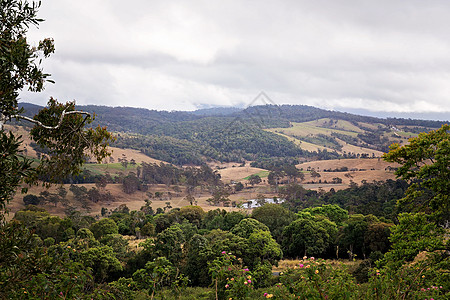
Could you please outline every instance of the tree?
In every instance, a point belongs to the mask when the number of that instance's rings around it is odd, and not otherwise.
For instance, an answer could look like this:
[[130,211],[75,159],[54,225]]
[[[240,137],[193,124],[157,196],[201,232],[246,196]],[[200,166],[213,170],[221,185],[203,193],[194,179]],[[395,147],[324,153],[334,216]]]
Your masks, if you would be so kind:
[[195,234],[187,244],[186,247],[186,263],[183,271],[190,279],[192,285],[195,286],[201,285],[202,286],[207,286],[210,282],[210,278],[208,272],[208,261],[212,260],[212,250],[207,239],[203,235]]
[[322,176],[316,171],[314,170],[316,169],[311,169],[311,177],[314,178],[318,178]]
[[23,197],[23,201],[25,205],[36,205],[40,204],[40,200],[38,196],[30,194],[27,195]]
[[134,173],[130,173],[130,174],[123,178],[122,185],[123,183],[123,191],[128,194],[132,194],[141,188],[141,184],[139,180],[135,175]]
[[92,224],[90,228],[96,239],[98,239],[108,234],[117,234],[118,232],[118,227],[116,223],[113,219],[109,218],[105,218],[101,220]]
[[107,278],[109,274],[114,272],[121,271],[123,268],[119,261],[116,257],[113,250],[110,246],[101,246],[97,247],[89,248],[80,253],[81,259],[84,265],[92,269],[94,277],[97,282],[102,282]]
[[253,269],[253,267],[266,261],[272,265],[276,265],[283,255],[280,246],[272,237],[269,231],[256,230],[249,236],[247,240],[248,246],[248,252],[246,256],[244,256],[244,262],[249,268]]
[[278,185],[281,179],[284,175],[284,172],[282,171],[270,171],[268,175],[268,183],[271,185],[276,187],[276,192],[278,192]]
[[248,181],[253,187],[255,184],[259,184],[262,181],[259,175],[253,174],[248,177]]
[[450,218],[450,132],[450,125],[445,124],[440,129],[426,133],[420,133],[418,137],[410,139],[408,145],[401,146],[398,144],[391,145],[389,153],[383,155],[384,160],[401,164],[401,165],[395,172],[396,175],[412,183],[407,190],[405,197],[399,201],[399,206],[405,210],[415,212],[420,211],[434,214],[439,223],[448,223]]
[[266,196],[263,194],[258,194],[256,198],[256,203],[260,206],[264,206],[266,202]]
[[296,182],[297,178],[300,178],[301,182],[304,178],[304,174],[299,171],[294,165],[286,165],[284,168],[285,175],[286,174],[289,178],[289,184],[291,179],[294,182]]
[[270,231],[268,227],[262,223],[254,219],[248,218],[242,220],[231,229],[231,232],[236,235],[243,238],[249,238],[250,235],[254,232],[259,230],[262,231]]
[[189,202],[191,206],[192,204],[193,206],[194,202],[196,202],[194,196],[190,193],[188,193],[184,199],[185,200]]
[[343,209],[337,205],[335,204],[332,205],[330,204],[326,205],[323,205],[319,207],[307,208],[301,211],[304,212],[308,212],[312,214],[313,215],[322,215],[326,217],[331,221],[335,222],[339,226],[343,224],[343,222],[349,218],[348,213],[348,211]]
[[237,192],[242,191],[244,188],[244,184],[243,186],[242,182],[237,182],[234,187],[236,193]]
[[281,235],[284,227],[289,225],[295,218],[294,214],[282,206],[275,204],[265,204],[264,206],[258,207],[253,210],[252,214],[252,218],[253,218],[266,225],[270,230],[273,235],[277,241],[281,241]]
[[299,257],[309,255],[320,255],[325,253],[325,252],[333,242],[333,238],[337,232],[336,224],[326,219],[321,220],[307,213],[303,213],[300,218],[294,221],[284,229],[282,242],[283,250],[289,257]]
[[177,211],[176,210],[175,215],[180,223],[184,219],[185,219],[190,223],[199,227],[201,226],[202,220],[205,215],[205,213],[203,209],[199,206],[195,206],[189,205],[190,206],[185,206],[181,208]]
[[182,230],[178,224],[175,224],[166,229],[158,234],[155,243],[155,251],[158,256],[164,256],[177,266],[180,264],[183,257],[182,246],[186,241]]
[[[76,111],[74,101],[63,104],[58,103],[52,97],[48,103],[48,107],[43,109],[33,118],[22,116],[23,109],[19,108],[18,99],[20,91],[27,87],[31,92],[39,92],[43,90],[45,82],[51,82],[48,78],[50,74],[45,74],[40,65],[42,58],[48,58],[54,51],[53,39],[46,39],[40,42],[38,47],[33,47],[27,43],[26,36],[29,26],[37,26],[42,20],[36,17],[40,3],[15,0],[5,0],[1,2],[2,8],[0,19],[0,112],[0,210],[4,209],[6,204],[11,200],[18,186],[24,182],[35,182],[39,177],[44,178],[47,183],[59,182],[66,178],[68,174],[80,172],[80,166],[84,163],[86,153],[93,155],[99,162],[109,154],[106,148],[113,136],[101,127],[86,129],[85,125],[91,123],[93,119],[89,113]],[[32,166],[30,161],[21,155],[22,144],[21,137],[6,131],[4,124],[12,119],[21,119],[31,122],[34,126],[30,133],[32,139],[39,147],[48,149],[48,154],[43,156],[38,166]]]
[[345,248],[351,259],[355,254],[359,257],[365,256],[365,246],[364,242],[366,233],[368,229],[369,223],[366,217],[360,214],[355,214],[350,216],[348,220],[345,222],[344,226],[340,228],[339,240],[339,244],[343,246],[344,250]]
[[304,196],[308,193],[307,192],[301,185],[295,183],[291,183],[291,184],[285,186],[281,188],[280,187],[279,194],[280,198],[285,199],[287,204],[291,207],[294,208],[306,200]]

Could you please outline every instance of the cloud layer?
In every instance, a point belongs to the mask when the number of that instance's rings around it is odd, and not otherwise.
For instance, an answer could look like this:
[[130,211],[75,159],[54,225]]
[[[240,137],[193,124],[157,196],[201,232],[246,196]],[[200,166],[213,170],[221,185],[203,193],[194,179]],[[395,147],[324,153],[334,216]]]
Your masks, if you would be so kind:
[[43,104],[50,95],[62,100],[76,99],[79,104],[143,107],[162,110],[189,110],[210,105],[246,105],[261,91],[265,91],[275,103],[302,104],[337,110],[364,109],[376,112],[428,113],[450,111],[450,1],[394,1],[390,0],[370,1],[319,0],[311,1],[183,1],[107,0],[45,0],[38,15],[46,20],[38,30],[31,30],[29,39],[35,42],[45,37],[54,37],[57,51],[43,66],[56,82],[40,95],[23,93],[22,100]]

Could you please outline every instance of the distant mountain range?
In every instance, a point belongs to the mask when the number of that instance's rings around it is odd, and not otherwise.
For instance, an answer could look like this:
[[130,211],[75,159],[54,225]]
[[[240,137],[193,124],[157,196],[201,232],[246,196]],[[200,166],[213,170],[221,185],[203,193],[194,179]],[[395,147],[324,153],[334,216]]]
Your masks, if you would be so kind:
[[[379,118],[326,110],[304,105],[272,105],[252,106],[244,109],[219,107],[202,109],[191,112],[181,111],[158,111],[139,108],[97,106],[78,106],[78,109],[97,114],[93,125],[107,126],[109,130],[115,132],[118,138],[114,146],[137,149],[152,157],[180,165],[192,164],[197,165],[210,161],[233,162],[253,161],[255,165],[286,161],[310,159],[326,159],[342,157],[355,157],[378,156],[388,150],[388,146],[393,142],[406,143],[408,138],[416,135],[420,132],[440,127],[443,122],[428,120],[419,120],[399,118]],[[27,115],[34,115],[41,107],[33,104],[21,103]]]

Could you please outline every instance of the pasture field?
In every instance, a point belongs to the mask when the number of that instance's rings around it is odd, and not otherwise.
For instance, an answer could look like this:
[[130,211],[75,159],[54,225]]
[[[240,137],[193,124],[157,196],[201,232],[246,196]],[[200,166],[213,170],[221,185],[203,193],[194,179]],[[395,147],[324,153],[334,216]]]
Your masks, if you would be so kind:
[[[332,188],[338,190],[348,188],[351,182],[359,183],[364,180],[368,182],[395,179],[394,172],[385,169],[398,166],[395,164],[389,163],[377,158],[372,159],[341,159],[322,161],[311,161],[296,165],[297,168],[303,170],[305,177],[301,184],[307,189],[328,191]],[[249,199],[255,199],[259,193],[269,197],[278,196],[268,184],[266,178],[269,172],[263,169],[246,166],[240,167],[229,167],[218,170],[223,182],[241,181],[244,185],[249,182],[245,179],[251,175],[256,174],[263,178],[262,182],[251,189],[249,184],[244,190],[229,196],[230,200],[239,203],[244,203]],[[68,203],[89,214],[95,216],[100,216],[101,207],[105,207],[109,210],[113,210],[122,204],[126,204],[131,210],[139,210],[148,198],[146,192],[138,191],[132,194],[126,194],[123,190],[121,184],[108,184],[105,189],[113,195],[114,200],[95,203],[90,203],[90,211],[84,211],[69,190],[71,185],[67,184],[63,187],[68,191],[67,197]],[[182,186],[181,192],[175,192],[174,187],[161,184],[149,185],[149,193],[162,192],[161,198],[151,198],[153,210],[166,207],[169,201],[172,208],[182,207],[191,204],[185,199],[186,193]],[[224,207],[227,211],[239,210],[239,208],[211,206],[206,200],[212,196],[207,189],[196,188],[194,194],[195,202],[206,211]],[[7,218],[11,219],[16,211],[24,208],[23,195],[19,191],[8,206],[10,213]],[[56,206],[48,203],[42,206],[53,215],[64,216],[66,208],[60,203]],[[46,188],[40,186],[30,186],[28,194],[38,195]],[[345,172],[324,172],[323,169],[338,169],[346,166],[349,170]],[[314,179],[307,170],[311,168],[315,169],[321,176]],[[123,169],[114,163],[115,170],[129,172],[135,170],[130,168]],[[342,179],[342,184],[330,184],[335,177]],[[79,184],[89,190],[96,184]],[[56,193],[57,185],[49,187],[49,192]],[[92,165],[91,168],[103,167],[103,165]],[[110,170],[114,170],[111,166]]]

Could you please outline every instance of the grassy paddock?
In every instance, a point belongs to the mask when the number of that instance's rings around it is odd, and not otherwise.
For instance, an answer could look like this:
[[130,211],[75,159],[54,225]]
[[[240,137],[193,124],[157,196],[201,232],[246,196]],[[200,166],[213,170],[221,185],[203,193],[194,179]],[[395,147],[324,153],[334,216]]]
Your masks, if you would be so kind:
[[263,178],[268,177],[268,176],[270,172],[268,171],[262,171],[258,172],[254,174],[248,176],[242,179],[247,180],[250,178],[250,176],[257,175],[261,178]]

